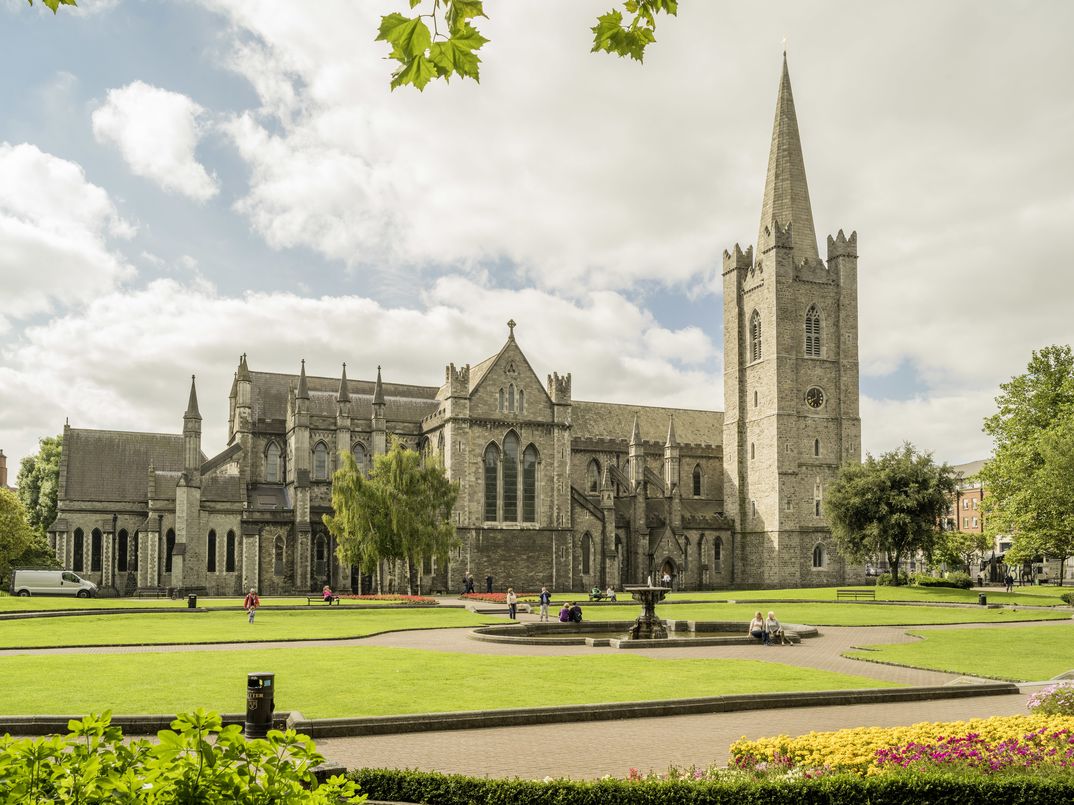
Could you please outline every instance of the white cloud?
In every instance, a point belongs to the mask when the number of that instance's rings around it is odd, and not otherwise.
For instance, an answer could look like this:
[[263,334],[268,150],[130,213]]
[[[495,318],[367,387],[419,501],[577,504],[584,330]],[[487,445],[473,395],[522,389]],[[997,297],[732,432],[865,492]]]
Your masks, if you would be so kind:
[[219,193],[219,184],[196,159],[195,151],[205,128],[205,110],[188,96],[149,85],[141,81],[135,81],[121,88],[108,90],[106,102],[95,110],[92,116],[93,130],[98,142],[115,145],[132,171],[157,183],[166,191],[179,193],[198,201],[205,201]]
[[906,400],[877,400],[862,396],[861,410],[864,449],[876,455],[898,448],[907,440],[920,450],[933,452],[936,461],[957,464],[987,457],[991,452],[991,440],[981,431],[984,418],[995,411],[994,397],[997,389],[982,389],[938,394]]
[[710,356],[714,348],[694,331],[667,331],[643,310],[613,292],[599,292],[573,303],[534,289],[520,293],[485,288],[463,279],[443,279],[429,288],[421,309],[385,306],[360,296],[310,298],[280,292],[223,297],[207,282],[160,279],[137,291],[103,294],[84,309],[53,318],[46,326],[29,327],[0,354],[0,410],[13,412],[5,421],[5,450],[13,457],[32,450],[39,436],[58,432],[66,415],[74,426],[178,432],[190,373],[197,374],[207,453],[224,447],[227,397],[239,353],[248,352],[251,369],[294,373],[303,357],[311,374],[336,376],[345,360],[352,378],[373,379],[378,363],[389,381],[439,386],[446,363],[474,364],[499,350],[506,339],[508,318],[517,320],[516,337],[542,381],[549,372],[572,372],[575,398],[712,408],[720,399],[721,378],[697,368],[685,369],[663,355],[665,343],[680,337]]
[[134,228],[120,216],[105,190],[87,181],[81,166],[43,152],[33,145],[0,143],[0,273],[4,302],[0,312],[0,323],[5,316],[18,319],[52,310],[55,304],[77,304],[107,292],[135,272],[112,248],[116,239],[132,236]]

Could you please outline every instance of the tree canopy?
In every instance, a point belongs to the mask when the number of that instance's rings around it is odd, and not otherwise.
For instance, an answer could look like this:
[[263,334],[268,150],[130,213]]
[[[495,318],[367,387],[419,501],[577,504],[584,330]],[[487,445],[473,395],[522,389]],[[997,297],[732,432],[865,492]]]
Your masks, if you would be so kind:
[[947,464],[936,465],[930,453],[920,453],[908,442],[902,448],[883,454],[878,458],[868,455],[862,464],[849,463],[843,466],[828,491],[824,503],[825,514],[840,552],[849,559],[864,561],[883,554],[892,570],[892,583],[899,584],[899,564],[903,558],[921,552],[931,558],[941,536],[939,523],[956,484],[954,472]]
[[458,485],[448,480],[441,464],[433,459],[423,461],[419,453],[394,440],[387,454],[375,457],[372,468],[367,479],[350,453],[342,453],[342,465],[333,476],[332,501],[335,514],[324,516],[324,522],[338,542],[338,554],[341,561],[360,566],[365,573],[373,572],[383,560],[406,562],[408,591],[416,592],[416,569],[422,557],[436,557],[441,563],[446,562],[448,550],[457,544],[457,536],[449,518],[458,494]]
[[22,459],[17,477],[17,486],[19,498],[25,508],[30,526],[38,533],[44,536],[47,528],[56,520],[59,479],[59,468],[62,449],[62,434],[54,437],[46,437],[39,440],[39,450],[37,454]]
[[[41,0],[44,5],[55,13],[57,12],[60,5],[77,6],[76,0]],[[33,6],[33,0],[28,0],[29,5]]]
[[996,398],[997,412],[985,420],[984,429],[994,440],[994,453],[979,474],[989,492],[983,503],[987,533],[991,536],[1011,535],[1013,543],[1007,557],[1008,564],[1028,562],[1045,556],[1060,560],[1060,576],[1062,580],[1064,561],[1074,554],[1074,413],[1074,356],[1069,345],[1053,345],[1034,352],[1024,373],[1001,385],[1001,392]]
[[0,578],[7,579],[11,567],[24,563],[24,559],[38,549],[43,538],[36,534],[29,524],[25,509],[16,494],[5,488],[0,486]]

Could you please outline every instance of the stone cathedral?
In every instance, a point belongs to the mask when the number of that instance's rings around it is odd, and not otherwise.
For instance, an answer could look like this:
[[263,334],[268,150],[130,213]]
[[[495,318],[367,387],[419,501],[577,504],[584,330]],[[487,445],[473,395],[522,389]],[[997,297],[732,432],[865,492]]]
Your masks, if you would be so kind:
[[331,479],[342,452],[350,451],[364,468],[396,438],[427,455],[437,455],[461,490],[453,516],[461,544],[444,563],[424,559],[420,573],[422,591],[457,591],[468,573],[482,586],[489,575],[496,589],[584,589],[636,583],[668,573],[677,589],[830,585],[862,580],[865,568],[849,565],[836,553],[821,510],[826,488],[843,462],[860,460],[856,233],[827,238],[827,260],[818,250],[789,75],[784,57],[756,245],[723,253],[725,412],[689,410],[573,400],[570,374],[551,373],[543,383],[523,351],[512,320],[500,350],[476,365],[449,363],[438,386],[384,382],[380,366],[374,380],[348,379],[346,364],[330,377],[307,373],[304,360],[297,375],[258,371],[241,356],[229,399],[228,446],[210,457],[202,449],[200,407],[192,380],[180,435],[64,428],[58,517],[49,539],[63,565],[119,595],[160,588],[198,589],[213,595],[235,595],[253,586],[263,594],[306,593],[328,583],[338,591],[401,591],[406,585],[398,568],[384,567],[371,579],[340,563],[321,516],[331,511]]

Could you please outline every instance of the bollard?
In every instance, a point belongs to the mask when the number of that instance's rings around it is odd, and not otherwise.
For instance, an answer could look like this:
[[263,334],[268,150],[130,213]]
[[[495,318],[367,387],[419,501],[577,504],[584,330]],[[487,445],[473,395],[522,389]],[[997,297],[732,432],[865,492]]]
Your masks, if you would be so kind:
[[987,606],[987,598],[985,593],[979,593],[978,598],[978,602],[980,606]]
[[188,596],[187,605],[189,609],[195,609],[197,606],[197,596],[193,594]]
[[256,738],[264,738],[272,727],[272,722],[274,710],[274,673],[249,673],[247,683],[247,704],[244,734],[247,739]]

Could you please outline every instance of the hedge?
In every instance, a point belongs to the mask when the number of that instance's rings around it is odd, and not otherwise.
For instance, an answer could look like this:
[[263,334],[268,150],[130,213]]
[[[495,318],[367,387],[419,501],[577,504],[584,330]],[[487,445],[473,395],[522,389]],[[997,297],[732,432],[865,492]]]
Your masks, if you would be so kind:
[[996,777],[930,773],[870,776],[835,774],[812,779],[754,780],[747,779],[716,782],[647,781],[635,782],[610,778],[591,782],[556,780],[489,779],[406,770],[361,769],[349,775],[372,800],[443,805],[622,805],[822,805],[868,802],[872,805],[1042,805],[1067,805],[1074,800],[1074,778]]

